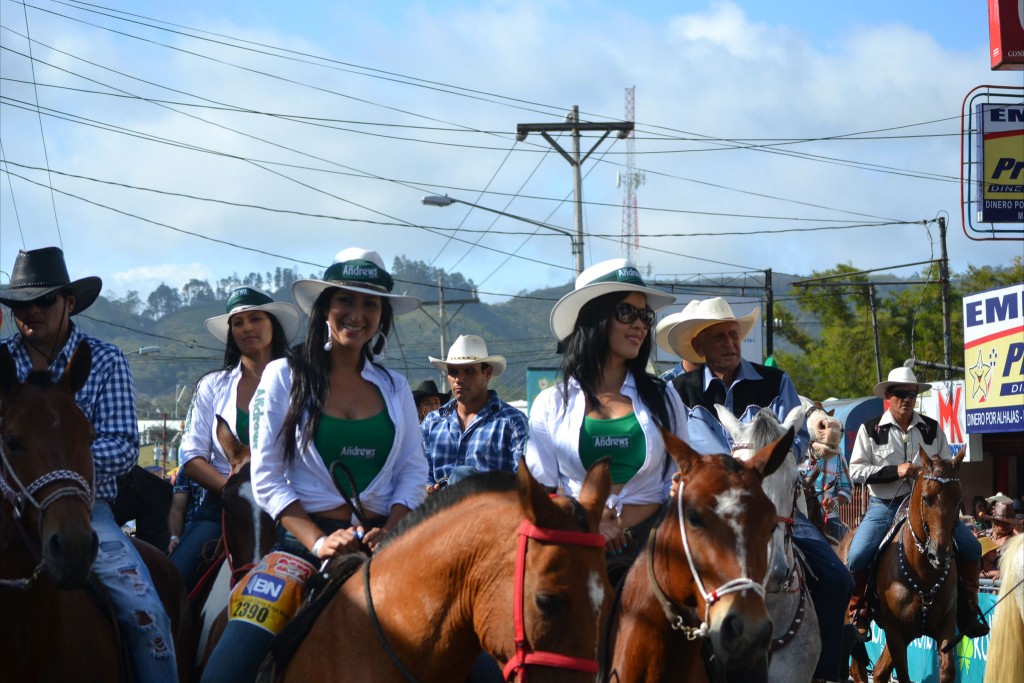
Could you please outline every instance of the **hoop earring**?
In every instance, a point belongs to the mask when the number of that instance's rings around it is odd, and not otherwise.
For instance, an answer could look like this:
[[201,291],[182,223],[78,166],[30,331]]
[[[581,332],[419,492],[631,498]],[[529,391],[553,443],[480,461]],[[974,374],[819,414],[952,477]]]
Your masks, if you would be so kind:
[[386,358],[387,352],[388,339],[379,328],[374,340],[371,345],[371,350],[376,347],[378,343],[376,338],[379,337],[381,346],[380,351],[374,354],[378,358]]
[[332,331],[329,322],[325,320],[326,330],[326,341],[323,347],[324,351],[330,351],[333,346]]

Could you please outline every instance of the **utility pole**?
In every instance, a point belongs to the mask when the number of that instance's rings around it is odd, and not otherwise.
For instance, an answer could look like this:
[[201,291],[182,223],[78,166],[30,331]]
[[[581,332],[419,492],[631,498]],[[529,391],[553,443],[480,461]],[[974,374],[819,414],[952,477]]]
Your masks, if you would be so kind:
[[948,381],[952,379],[951,368],[952,359],[951,342],[951,330],[949,292],[949,279],[946,231],[946,217],[939,217],[938,222],[940,231],[941,251],[941,259],[939,263],[939,272],[941,292],[941,299],[943,318],[943,336],[944,358],[944,378]]
[[[429,319],[439,326],[440,330],[441,359],[446,358],[447,345],[446,336],[446,328],[450,320],[446,316],[446,304],[459,304],[451,319],[458,315],[465,303],[480,303],[475,287],[471,292],[471,298],[450,299],[445,297],[444,288],[444,277],[443,273],[438,276],[438,301],[421,301],[423,308],[420,309]],[[425,308],[426,305],[438,304],[438,319],[435,320]],[[439,385],[443,390],[446,385],[446,376],[442,372]]]
[[[518,124],[516,135],[517,141],[524,141],[530,132],[539,132],[549,144],[565,158],[573,168],[574,178],[574,218],[576,239],[574,244],[577,276],[584,270],[582,210],[582,183],[581,166],[612,131],[616,131],[619,139],[627,137],[634,127],[634,123],[630,121],[597,123],[580,123],[579,118],[579,106],[574,104],[572,111],[566,117],[565,124]],[[604,133],[583,157],[580,156],[580,131],[600,131]],[[567,153],[564,149],[550,134],[552,132],[570,132],[572,139],[572,154]]]
[[765,269],[766,312],[763,318],[766,322],[766,358],[771,357],[773,353],[774,315],[773,283],[772,276],[772,269]]
[[[438,304],[439,308],[438,313],[439,317],[440,337],[440,358],[446,358],[446,330],[444,290],[444,273],[438,275]],[[440,384],[441,388],[445,386],[445,378],[442,375]]]
[[875,301],[875,289],[873,284],[868,284],[868,292],[870,312],[871,313],[876,369],[877,382],[882,382],[882,375],[880,345],[878,330],[877,315]]

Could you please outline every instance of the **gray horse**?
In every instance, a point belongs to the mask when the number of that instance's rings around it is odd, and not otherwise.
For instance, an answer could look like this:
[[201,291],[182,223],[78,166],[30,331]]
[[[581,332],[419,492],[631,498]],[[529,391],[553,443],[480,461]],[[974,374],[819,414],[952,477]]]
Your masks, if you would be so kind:
[[[820,654],[821,644],[816,615],[804,575],[804,569],[794,555],[790,526],[799,500],[803,504],[803,496],[799,495],[799,473],[796,461],[788,457],[782,466],[763,480],[763,491],[775,505],[779,522],[771,540],[768,582],[766,586],[765,603],[775,625],[769,671],[769,681],[781,683],[810,681]],[[719,419],[734,441],[733,456],[743,461],[790,429],[798,429],[804,419],[804,407],[793,408],[782,425],[770,409],[763,407],[749,424],[741,423],[726,407],[715,405]]]

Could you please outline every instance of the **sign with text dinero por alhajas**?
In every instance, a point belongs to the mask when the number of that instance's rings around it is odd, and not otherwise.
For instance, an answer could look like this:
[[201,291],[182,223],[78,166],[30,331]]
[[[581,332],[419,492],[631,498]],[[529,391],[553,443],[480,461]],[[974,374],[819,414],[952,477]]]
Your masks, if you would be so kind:
[[966,429],[968,433],[988,433],[1024,431],[1024,282],[968,295],[963,297],[964,361],[966,380]]

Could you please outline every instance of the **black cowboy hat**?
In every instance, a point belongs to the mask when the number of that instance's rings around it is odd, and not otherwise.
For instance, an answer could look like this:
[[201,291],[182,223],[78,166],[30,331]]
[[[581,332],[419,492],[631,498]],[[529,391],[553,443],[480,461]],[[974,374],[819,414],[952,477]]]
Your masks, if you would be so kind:
[[5,285],[0,285],[0,303],[10,306],[16,304],[28,302],[55,292],[69,292],[75,295],[76,301],[73,314],[80,313],[94,303],[100,292],[102,285],[101,278],[93,276],[71,281],[66,267],[62,250],[56,247],[46,247],[33,250],[21,250],[16,258],[9,283]]
[[423,399],[435,396],[439,398],[442,403],[446,403],[450,398],[450,394],[440,392],[436,384],[433,380],[425,380],[412,389],[413,396],[416,403]]

